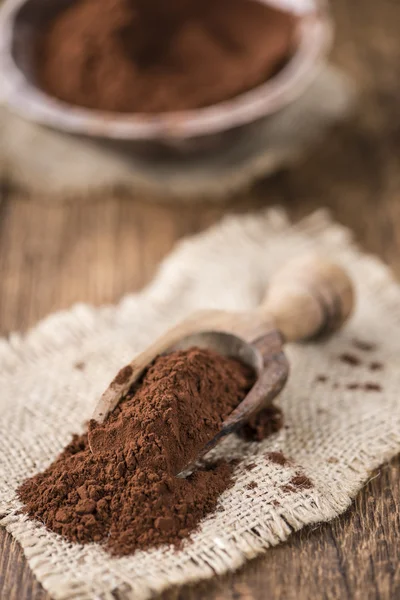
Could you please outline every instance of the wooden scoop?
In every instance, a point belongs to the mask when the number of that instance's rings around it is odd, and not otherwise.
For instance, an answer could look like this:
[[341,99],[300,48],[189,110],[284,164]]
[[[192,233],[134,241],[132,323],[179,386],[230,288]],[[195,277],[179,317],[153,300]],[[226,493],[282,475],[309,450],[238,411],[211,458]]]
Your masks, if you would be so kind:
[[[165,334],[120,371],[100,399],[94,411],[93,419],[102,423],[142,374],[146,367],[159,355],[196,346],[211,349],[225,355],[237,358],[255,369],[257,380],[245,398],[227,418],[216,436],[199,452],[198,459],[215,446],[220,439],[242,425],[252,416],[270,404],[283,388],[289,373],[289,365],[282,349],[284,343],[304,340],[318,336],[331,334],[342,326],[352,311],[354,298],[353,286],[346,272],[336,264],[311,255],[290,262],[272,279],[265,298],[259,307],[253,311],[236,313],[220,310],[209,310],[195,313]],[[89,446],[96,453],[96,440],[89,435]]]

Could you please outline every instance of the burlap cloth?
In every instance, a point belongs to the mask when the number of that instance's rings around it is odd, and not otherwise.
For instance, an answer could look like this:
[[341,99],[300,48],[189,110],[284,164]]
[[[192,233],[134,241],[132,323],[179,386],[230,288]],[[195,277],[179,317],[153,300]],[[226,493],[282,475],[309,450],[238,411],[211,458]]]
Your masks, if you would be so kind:
[[28,122],[1,106],[2,81],[0,72],[0,177],[11,185],[36,195],[48,195],[52,202],[70,197],[81,200],[92,197],[96,193],[103,193],[117,189],[129,193],[148,194],[161,200],[171,198],[192,201],[194,197],[213,200],[224,199],[234,192],[248,187],[256,180],[294,161],[326,134],[327,130],[344,116],[351,106],[354,92],[349,80],[342,72],[330,66],[324,66],[302,97],[272,117],[259,121],[256,127],[248,127],[223,150],[217,149],[194,155],[164,155],[140,156],[130,144],[109,143],[69,135]]
[[[229,218],[206,232],[179,244],[175,251],[164,261],[155,280],[144,292],[123,298],[117,306],[99,308],[83,305],[49,316],[25,336],[15,334],[1,342],[0,493],[1,522],[20,543],[37,578],[55,599],[110,599],[112,590],[119,590],[123,599],[142,600],[169,586],[202,579],[233,570],[270,547],[286,540],[290,533],[312,523],[329,520],[344,512],[373,469],[400,451],[400,372],[397,365],[400,352],[400,289],[377,259],[364,255],[355,248],[347,231],[330,221],[324,213],[318,213],[292,227],[279,209],[259,214]],[[219,451],[240,456],[234,487],[223,494],[217,512],[207,518],[182,551],[164,548],[118,559],[110,558],[99,545],[73,546],[17,512],[21,507],[14,491],[23,480],[47,466],[68,441],[72,432],[81,431],[99,396],[119,368],[167,328],[197,308],[249,309],[259,303],[271,273],[285,260],[310,249],[328,255],[346,265],[356,284],[358,299],[356,313],[347,327],[330,341],[288,346],[287,351],[293,371],[280,400],[285,416],[286,427],[262,443],[245,444],[232,436]],[[315,485],[311,489],[290,491],[284,487],[297,472],[305,473]],[[291,466],[281,467],[265,458],[268,451],[281,451],[292,460]],[[382,385],[382,391],[348,390],[348,384],[369,382]],[[362,360],[360,366],[350,366],[337,358],[344,352],[352,352]],[[354,338],[376,344],[377,349],[370,352],[354,349]],[[370,371],[369,362],[379,360],[383,365],[383,371]],[[245,467],[252,462],[257,466],[249,472]],[[320,375],[328,377],[325,383],[316,381]],[[253,490],[246,486],[254,481],[258,484]]]

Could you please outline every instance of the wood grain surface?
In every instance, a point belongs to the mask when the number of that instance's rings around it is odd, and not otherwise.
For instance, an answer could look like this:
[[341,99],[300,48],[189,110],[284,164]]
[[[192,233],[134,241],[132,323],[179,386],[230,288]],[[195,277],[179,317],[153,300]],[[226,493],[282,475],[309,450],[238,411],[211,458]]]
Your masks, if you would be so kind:
[[[335,218],[354,230],[356,237],[364,248],[379,255],[400,275],[400,3],[394,0],[334,0],[332,6],[338,29],[334,58],[350,75],[358,85],[360,97],[356,113],[289,172],[282,172],[256,186],[227,205],[178,206],[146,203],[139,198],[111,197],[57,204],[10,190],[4,181],[0,186],[0,327],[2,335],[14,330],[25,330],[49,312],[66,307],[79,300],[99,304],[113,302],[126,293],[138,289],[153,276],[159,262],[179,238],[202,230],[228,213],[255,210],[268,205],[283,204],[294,220],[321,206],[330,208]],[[269,598],[286,600],[333,599],[400,599],[400,459],[395,459],[374,474],[346,514],[328,524],[305,529],[262,557],[249,563],[238,573],[164,594],[163,599],[255,600]],[[18,545],[4,531],[0,531],[0,599],[5,600],[51,600],[31,574]]]

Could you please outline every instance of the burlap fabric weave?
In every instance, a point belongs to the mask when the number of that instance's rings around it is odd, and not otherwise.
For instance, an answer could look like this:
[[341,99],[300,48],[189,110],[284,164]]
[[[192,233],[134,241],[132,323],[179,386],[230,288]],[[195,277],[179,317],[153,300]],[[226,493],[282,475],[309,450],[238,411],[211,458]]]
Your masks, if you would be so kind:
[[[393,282],[385,267],[376,259],[363,255],[352,244],[347,231],[331,222],[324,213],[318,213],[292,227],[280,210],[250,216],[229,218],[207,232],[181,243],[163,264],[153,283],[140,294],[125,297],[117,306],[98,308],[82,305],[48,317],[24,337],[16,334],[1,342],[0,495],[1,522],[21,544],[35,575],[55,599],[107,599],[116,588],[125,599],[143,600],[173,584],[181,584],[233,570],[269,547],[285,541],[290,533],[312,523],[330,520],[346,509],[373,469],[400,451],[400,372],[397,365],[400,351],[400,288]],[[280,399],[287,427],[260,444],[247,444],[231,436],[219,451],[236,455],[242,459],[236,469],[234,487],[223,494],[217,512],[206,519],[184,548],[178,552],[168,547],[117,559],[109,557],[98,544],[83,546],[70,544],[19,513],[20,506],[15,490],[25,478],[46,467],[68,441],[72,432],[81,431],[98,397],[118,370],[159,334],[193,310],[206,307],[249,309],[260,301],[272,272],[288,259],[310,249],[332,257],[346,265],[356,284],[358,299],[356,313],[346,328],[329,341],[291,346],[286,349],[292,366],[291,377]],[[290,479],[300,471],[313,481],[313,488],[303,490],[287,487]],[[280,467],[266,458],[268,451],[281,451],[292,460],[290,466]],[[341,353],[350,351],[361,360],[360,366],[351,366],[339,360]],[[349,384],[379,383],[381,391],[350,390]],[[376,344],[376,350],[368,352],[354,349],[354,338]],[[383,371],[370,371],[370,362],[378,360],[383,364]],[[246,487],[254,480],[258,484],[253,490]],[[257,465],[249,472],[245,467],[250,463]],[[326,382],[317,382],[321,375],[328,377]],[[75,366],[83,362],[84,369]]]

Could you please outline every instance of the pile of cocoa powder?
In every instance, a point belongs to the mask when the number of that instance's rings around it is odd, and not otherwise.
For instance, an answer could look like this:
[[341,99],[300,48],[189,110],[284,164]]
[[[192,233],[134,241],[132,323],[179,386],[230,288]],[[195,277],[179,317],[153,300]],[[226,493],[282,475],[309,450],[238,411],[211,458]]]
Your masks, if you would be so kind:
[[257,0],[76,0],[54,18],[38,39],[37,70],[39,83],[45,91],[68,103],[107,111],[152,113],[194,109],[210,105],[229,99],[266,81],[280,69],[294,50],[296,21],[292,15]]
[[[89,425],[90,448],[87,434],[75,437],[47,470],[27,480],[18,490],[26,513],[69,540],[84,543],[101,541],[112,554],[122,555],[166,543],[177,544],[193,530],[204,516],[215,508],[220,494],[231,485],[233,466],[225,462],[201,468],[185,479],[175,476],[219,430],[224,419],[241,401],[254,383],[255,374],[249,367],[232,358],[222,356],[212,351],[194,348],[158,357],[102,426],[92,421]],[[262,426],[267,434],[277,428],[276,412],[268,410],[269,419],[262,417],[253,420],[254,431],[259,439]],[[252,428],[250,424],[246,429],[246,438],[251,434]]]

